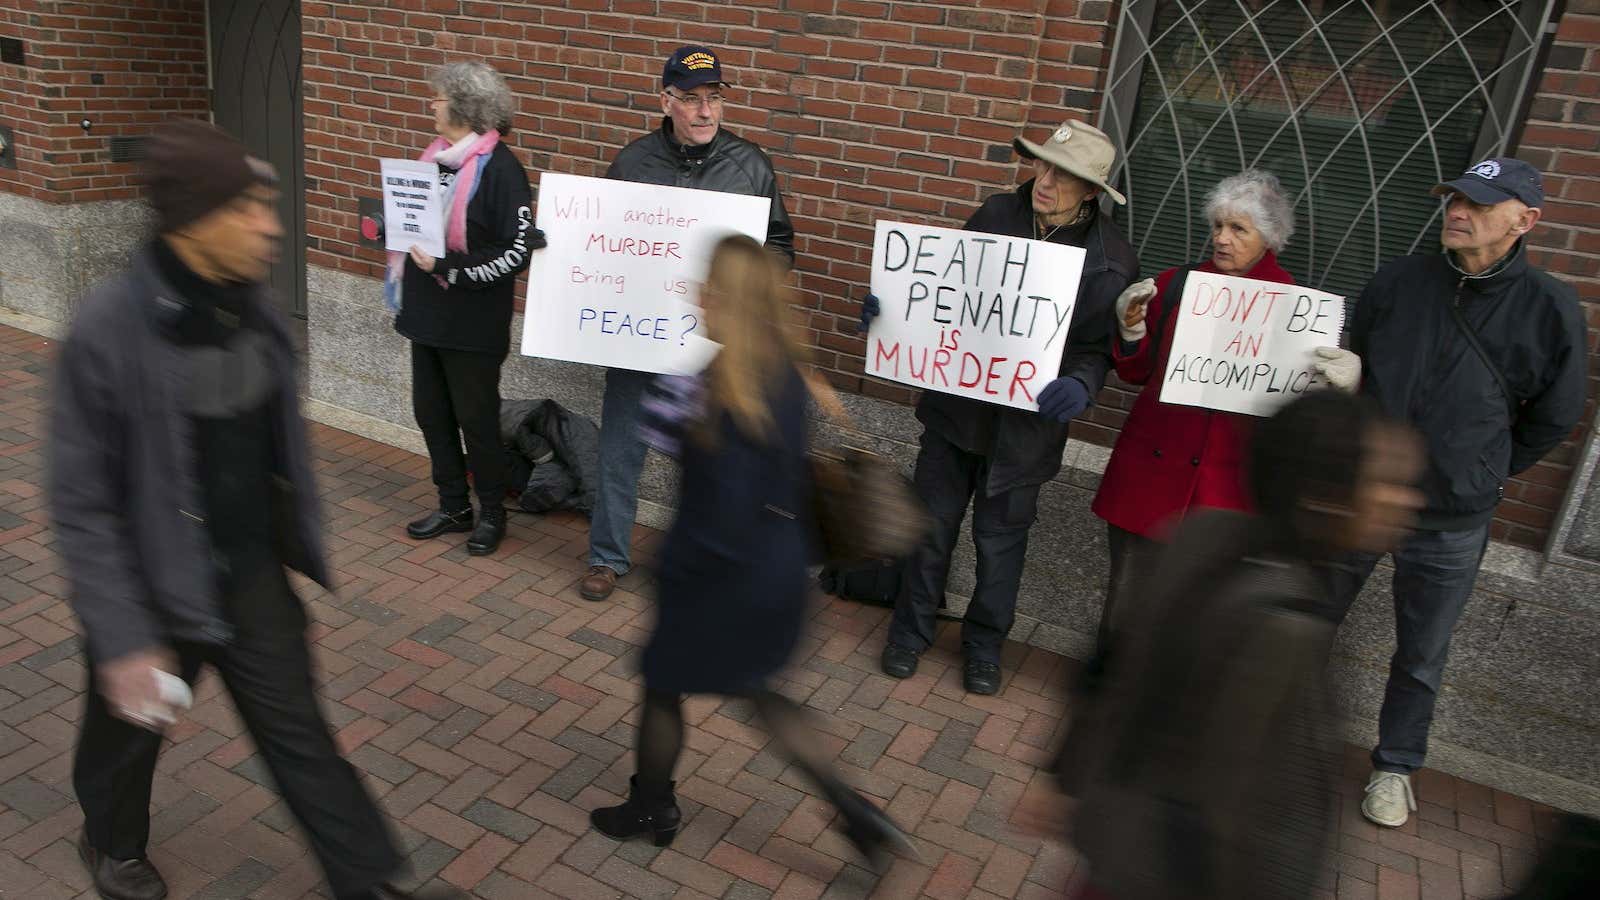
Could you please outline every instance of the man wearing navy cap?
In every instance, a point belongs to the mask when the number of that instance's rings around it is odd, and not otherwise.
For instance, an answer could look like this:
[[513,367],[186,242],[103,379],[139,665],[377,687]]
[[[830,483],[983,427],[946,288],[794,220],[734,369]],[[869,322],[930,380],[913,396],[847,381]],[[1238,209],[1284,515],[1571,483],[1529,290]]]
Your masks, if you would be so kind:
[[[666,118],[659,129],[624,146],[606,173],[612,179],[765,197],[771,200],[765,245],[794,263],[793,229],[769,157],[755,144],[723,129],[725,76],[715,51],[692,45],[679,48],[665,61],[660,101]],[[600,457],[596,504],[591,520],[589,572],[578,586],[581,597],[598,602],[611,596],[618,578],[630,571],[630,542],[637,509],[637,485],[647,450],[638,435],[640,401],[651,374],[616,368],[608,370],[602,410]]]
[[[1508,478],[1529,468],[1573,430],[1584,408],[1587,360],[1585,320],[1573,288],[1529,264],[1524,239],[1540,220],[1543,194],[1541,175],[1529,164],[1511,157],[1484,160],[1432,192],[1444,200],[1442,252],[1407,256],[1384,265],[1362,292],[1349,325],[1350,349],[1322,348],[1318,367],[1333,385],[1373,396],[1391,416],[1411,422],[1428,443],[1429,466],[1421,485],[1427,500],[1415,534],[1393,554],[1397,642],[1380,715],[1380,735],[1362,809],[1369,821],[1398,828],[1416,808],[1408,776],[1422,765],[1451,634],[1468,601],[1489,536],[1489,525]],[[1334,618],[1342,620],[1379,558],[1361,555],[1329,569]]]

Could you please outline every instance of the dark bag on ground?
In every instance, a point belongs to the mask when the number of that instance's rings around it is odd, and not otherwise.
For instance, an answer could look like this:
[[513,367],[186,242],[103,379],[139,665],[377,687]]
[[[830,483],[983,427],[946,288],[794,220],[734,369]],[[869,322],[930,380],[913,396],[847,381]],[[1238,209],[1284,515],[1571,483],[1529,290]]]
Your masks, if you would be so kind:
[[824,593],[852,601],[894,608],[901,589],[904,560],[890,560],[872,560],[851,564],[843,564],[824,567],[818,577],[819,586]]
[[574,413],[552,400],[507,400],[502,402],[500,422],[502,440],[507,456],[511,483],[519,490],[518,506],[524,511],[536,513],[570,509],[589,515],[595,502],[599,454],[599,429],[591,419]]
[[871,560],[895,560],[910,552],[926,533],[931,520],[908,480],[883,457],[869,451],[846,447],[837,451],[814,451],[810,454],[813,479],[813,505],[823,563],[836,565]]

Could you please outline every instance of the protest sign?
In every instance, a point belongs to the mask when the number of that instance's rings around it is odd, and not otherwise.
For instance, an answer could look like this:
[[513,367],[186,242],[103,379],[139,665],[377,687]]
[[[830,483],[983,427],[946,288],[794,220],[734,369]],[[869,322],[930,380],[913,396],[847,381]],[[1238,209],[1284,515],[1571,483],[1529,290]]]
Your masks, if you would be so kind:
[[388,251],[407,252],[415,245],[434,258],[441,258],[446,254],[442,194],[438,167],[436,163],[393,159],[380,160],[384,201],[385,245]]
[[1325,379],[1311,371],[1316,347],[1337,346],[1344,323],[1344,297],[1308,288],[1212,273],[1190,272],[1172,322],[1173,338],[1161,390],[1162,402],[1268,417],[1286,402]]
[[882,307],[868,334],[866,374],[916,386],[1024,409],[1038,410],[1037,395],[1058,373],[1072,317],[1085,254],[1081,248],[1026,239],[945,228],[881,221],[876,226],[870,287]]
[[537,221],[549,244],[534,255],[529,275],[522,348],[525,355],[660,373],[691,373],[705,362],[704,343],[688,338],[705,334],[694,302],[714,245],[729,234],[741,233],[764,242],[771,200],[767,198],[544,172],[540,180]]

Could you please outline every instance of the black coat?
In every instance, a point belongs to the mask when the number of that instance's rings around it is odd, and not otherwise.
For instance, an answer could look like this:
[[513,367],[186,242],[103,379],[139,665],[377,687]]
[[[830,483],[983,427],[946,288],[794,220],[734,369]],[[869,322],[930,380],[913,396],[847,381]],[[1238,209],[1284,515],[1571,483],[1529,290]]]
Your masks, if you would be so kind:
[[792,265],[794,258],[794,230],[785,207],[771,161],[759,146],[732,133],[724,125],[710,143],[702,147],[685,147],[673,138],[670,117],[656,131],[635,140],[622,149],[607,171],[607,178],[649,184],[679,187],[771,198],[765,246],[783,254]]
[[809,593],[807,569],[814,551],[814,524],[809,493],[811,480],[807,457],[806,389],[798,372],[792,370],[772,394],[773,438],[761,444],[742,434],[724,414],[715,446],[705,446],[691,434],[682,439],[682,471],[677,515],[660,553],[658,621],[642,658],[642,672],[648,689],[687,693],[742,693],[762,687],[789,660],[801,634]]
[[[532,251],[545,245],[543,234],[534,227],[530,186],[525,170],[513,152],[503,142],[496,145],[480,174],[480,181],[466,209],[467,254],[452,250],[436,263],[435,273],[424,273],[407,257],[402,284],[401,311],[395,320],[396,332],[417,343],[446,349],[506,354],[509,350],[516,277],[529,266]],[[441,177],[452,180],[457,174],[441,165]]]
[[[1571,431],[1582,415],[1586,390],[1586,323],[1572,288],[1530,265],[1520,244],[1507,266],[1484,277],[1465,277],[1443,253],[1407,256],[1388,263],[1366,285],[1354,309],[1349,328],[1350,348],[1363,359],[1362,391],[1378,400],[1388,414],[1418,427],[1426,441],[1429,461],[1422,487],[1427,501],[1418,526],[1430,530],[1462,530],[1487,522],[1502,496],[1505,479],[1533,465]],[[1456,303],[1514,392],[1515,414],[1492,372],[1470,345],[1451,313]]]
[[[1032,412],[935,391],[924,391],[915,412],[925,426],[964,450],[991,458],[986,490],[991,496],[1016,487],[1042,484],[1058,473],[1069,426]],[[1138,260],[1132,247],[1109,217],[1097,211],[1081,245],[1087,253],[1059,375],[1075,377],[1085,384],[1091,398],[1098,394],[1112,365],[1110,350],[1116,298],[1138,275]],[[1031,179],[1015,191],[990,197],[965,223],[965,230],[1025,238],[1036,238]],[[1052,241],[1067,244],[1065,234]]]
[[[184,371],[174,336],[188,306],[160,274],[150,250],[135,255],[131,268],[98,287],[83,301],[57,358],[48,450],[50,502],[58,538],[56,545],[66,562],[71,604],[83,624],[90,658],[97,663],[178,640],[214,644],[231,639],[233,627],[223,609],[194,446],[194,423],[178,401],[188,386],[177,375]],[[250,318],[266,323],[271,349],[271,442],[276,471],[270,475],[271,511],[279,559],[331,589],[331,576],[325,560],[318,502],[304,423],[299,413],[294,349],[286,327],[264,290],[251,298]]]

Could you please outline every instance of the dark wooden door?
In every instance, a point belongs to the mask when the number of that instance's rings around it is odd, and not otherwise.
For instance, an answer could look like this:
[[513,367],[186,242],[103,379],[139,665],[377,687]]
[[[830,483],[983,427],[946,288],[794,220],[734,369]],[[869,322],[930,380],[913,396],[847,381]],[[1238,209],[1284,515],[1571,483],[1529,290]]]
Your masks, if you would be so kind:
[[213,121],[245,142],[255,154],[277,167],[283,194],[279,209],[286,231],[282,255],[271,276],[271,287],[285,311],[304,318],[306,309],[304,154],[301,78],[301,12],[299,0],[208,0]]

